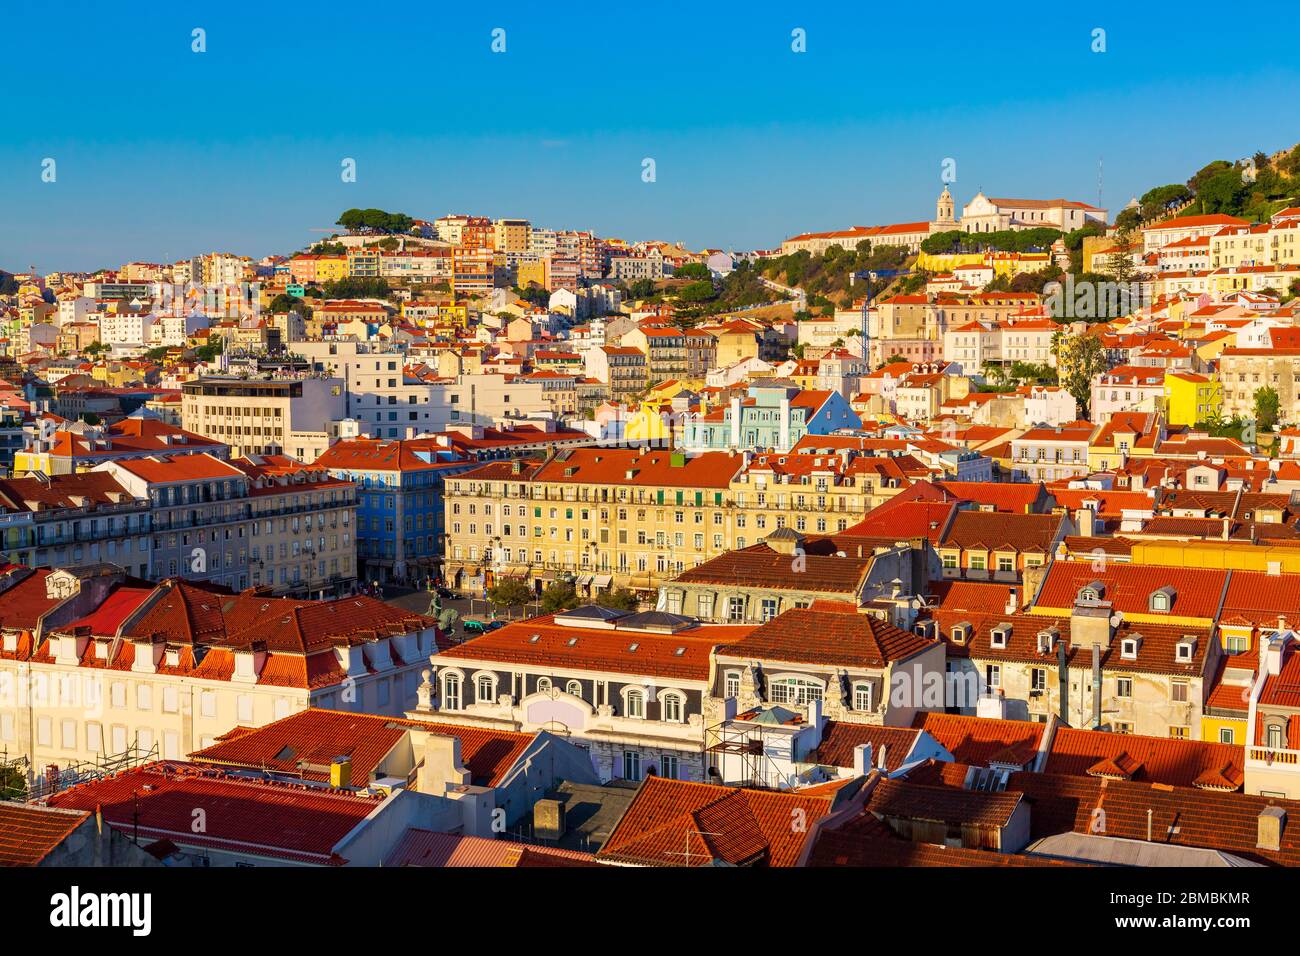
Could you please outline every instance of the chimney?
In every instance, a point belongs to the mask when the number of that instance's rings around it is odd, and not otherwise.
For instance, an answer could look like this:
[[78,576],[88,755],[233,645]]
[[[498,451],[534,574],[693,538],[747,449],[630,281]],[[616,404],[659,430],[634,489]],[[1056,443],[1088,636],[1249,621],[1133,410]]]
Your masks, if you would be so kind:
[[1076,518],[1079,535],[1083,537],[1091,537],[1095,535],[1096,531],[1094,521],[1094,513],[1091,507],[1083,507],[1078,509]]
[[1010,614],[1014,614],[1019,608],[1019,604],[1017,598],[1017,589],[1013,587],[1008,589],[1008,596],[1005,608],[1003,613]]
[[533,835],[540,839],[557,841],[563,837],[567,829],[566,820],[566,808],[563,800],[548,798],[543,798],[534,805],[533,812]]
[[450,788],[471,783],[470,773],[464,768],[461,758],[461,742],[458,736],[431,734],[424,741],[424,763],[419,772],[417,789],[421,792],[439,796],[445,795]]
[[337,789],[351,788],[351,779],[352,765],[350,756],[341,755],[333,758],[330,767],[330,786]]
[[1281,637],[1273,637],[1266,646],[1264,653],[1264,671],[1269,676],[1276,676],[1280,674],[1282,665],[1283,651],[1285,644],[1285,639]]
[[860,776],[870,773],[873,766],[873,747],[871,743],[865,743],[854,746],[853,757],[853,766],[854,774]]
[[1257,821],[1257,849],[1266,850],[1276,852],[1280,851],[1282,834],[1285,826],[1287,813],[1284,808],[1276,806],[1269,806],[1260,812]]

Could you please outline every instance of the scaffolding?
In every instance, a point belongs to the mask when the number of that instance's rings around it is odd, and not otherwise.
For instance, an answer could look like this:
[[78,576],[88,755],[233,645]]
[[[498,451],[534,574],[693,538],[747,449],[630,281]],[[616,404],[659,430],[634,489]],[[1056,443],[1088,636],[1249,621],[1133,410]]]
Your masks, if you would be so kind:
[[[789,790],[791,786],[787,776],[767,754],[762,725],[732,720],[710,726],[706,732],[716,742],[706,748],[708,756],[708,776],[728,785],[762,789]],[[727,780],[723,765],[733,762],[727,758],[735,758],[739,761],[740,773]]]
[[134,742],[119,754],[99,754],[93,760],[76,761],[61,767],[56,764],[48,764],[42,773],[38,773],[25,754],[10,758],[7,751],[0,752],[0,800],[33,802],[45,799],[54,794],[78,784],[111,776],[160,759],[157,744],[146,750]]

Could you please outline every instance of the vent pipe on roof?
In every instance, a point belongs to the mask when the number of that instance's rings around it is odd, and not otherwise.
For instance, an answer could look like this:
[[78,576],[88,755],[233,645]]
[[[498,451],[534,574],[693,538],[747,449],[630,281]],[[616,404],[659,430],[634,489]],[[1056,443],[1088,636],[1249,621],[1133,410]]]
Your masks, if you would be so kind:
[[1066,641],[1057,641],[1059,693],[1059,714],[1061,722],[1068,725],[1069,703],[1069,675],[1067,663]]
[[1102,706],[1102,691],[1100,653],[1100,648],[1099,644],[1094,644],[1092,650],[1092,679],[1093,701],[1093,728],[1099,728],[1101,724]]

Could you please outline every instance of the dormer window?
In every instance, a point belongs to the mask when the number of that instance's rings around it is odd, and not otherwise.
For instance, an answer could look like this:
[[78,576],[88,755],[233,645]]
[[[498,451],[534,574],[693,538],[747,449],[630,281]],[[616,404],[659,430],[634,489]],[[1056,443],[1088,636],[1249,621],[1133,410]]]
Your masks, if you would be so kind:
[[1125,637],[1121,642],[1121,658],[1125,660],[1136,660],[1138,656],[1141,640],[1140,636]]
[[919,636],[930,638],[934,637],[936,630],[936,625],[934,619],[928,619],[915,622],[914,631]]
[[953,643],[963,645],[968,641],[971,633],[971,624],[968,622],[961,622],[953,627],[951,631],[951,638]]
[[1171,610],[1175,595],[1174,588],[1166,586],[1152,592],[1149,598],[1149,608],[1152,612],[1161,613],[1167,613]]
[[991,633],[991,647],[1005,649],[1008,645],[1012,629],[1011,625],[1007,623],[1003,623],[994,628]]
[[1054,651],[1059,634],[1055,629],[1045,629],[1037,633],[1037,644],[1039,653],[1045,654],[1049,654]]
[[1101,600],[1105,592],[1104,584],[1099,581],[1095,581],[1079,590],[1077,600],[1082,603],[1094,603]]
[[1196,638],[1192,636],[1186,636],[1177,643],[1175,655],[1176,661],[1180,663],[1188,663],[1192,662],[1194,656],[1196,645]]

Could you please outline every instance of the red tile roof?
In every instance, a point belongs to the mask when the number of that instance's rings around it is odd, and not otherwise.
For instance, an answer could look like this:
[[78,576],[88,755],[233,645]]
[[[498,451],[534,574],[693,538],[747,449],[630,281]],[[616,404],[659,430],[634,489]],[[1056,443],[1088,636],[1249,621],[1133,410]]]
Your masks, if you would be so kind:
[[1216,616],[1228,577],[1227,570],[1185,567],[1176,568],[1108,562],[1103,570],[1094,570],[1094,562],[1056,561],[1051,566],[1035,603],[1036,607],[1068,610],[1072,607],[1080,590],[1096,580],[1104,585],[1103,600],[1111,602],[1113,609],[1128,614],[1150,614],[1149,601],[1151,594],[1164,587],[1173,587],[1175,592],[1169,615],[1212,620]]
[[1046,725],[1038,722],[975,717],[941,713],[920,713],[914,718],[912,727],[926,731],[951,753],[957,762],[985,768],[991,762],[1025,764],[1032,761],[1040,745]]
[[591,671],[702,681],[708,679],[711,648],[749,634],[754,627],[741,625],[705,625],[667,634],[635,630],[591,628],[554,623],[555,614],[543,616],[511,624],[447,649],[438,656],[439,663],[479,660],[526,665],[574,668]]
[[527,845],[502,839],[493,839],[410,828],[383,863],[385,867],[405,866],[428,867],[520,867],[543,866],[600,866],[593,854],[544,846]]
[[[822,664],[874,668],[882,668],[891,663],[905,660],[938,645],[936,641],[898,628],[889,623],[865,614],[855,613],[853,606],[843,602],[819,602],[817,607],[789,609],[756,629],[741,641],[717,647],[718,656],[777,662]],[[835,603],[841,603],[843,608],[834,608]]]
[[[601,860],[658,866],[704,865],[715,860],[737,865],[784,867],[796,865],[815,823],[831,813],[836,796],[752,790],[665,779],[654,775],[645,780],[596,857]],[[805,828],[791,827],[790,820],[801,814]]]
[[[1022,791],[1031,803],[1031,835],[1034,839],[1063,832],[1096,833],[1100,821],[1106,836],[1145,841],[1171,845],[1215,849],[1259,863],[1300,867],[1300,827],[1292,822],[1300,818],[1300,801],[1230,792],[1220,792],[1144,782],[1103,779],[1086,776],[1034,773],[1013,773],[1008,780],[1008,790]],[[1271,806],[1281,808],[1287,815],[1279,852],[1258,848],[1258,821],[1260,813]]]
[[39,864],[63,842],[91,814],[87,811],[65,810],[10,802],[0,801],[0,866],[34,866]]
[[898,770],[916,745],[921,731],[913,729],[831,721],[827,721],[823,729],[821,742],[818,747],[807,759],[820,765],[850,768],[854,767],[854,751],[859,745],[868,744],[872,745],[872,766],[878,766],[880,755],[883,747],[885,755],[885,770],[891,773]]
[[1047,773],[1113,777],[1180,786],[1238,790],[1244,780],[1244,747],[1205,741],[1150,737],[1063,727],[1058,728],[1053,738],[1043,770]]
[[[178,845],[197,846],[288,861],[322,864],[345,863],[334,851],[339,842],[378,807],[380,800],[320,788],[238,777],[214,769],[173,762],[159,762],[73,787],[48,798],[51,806],[84,810],[101,807],[105,821],[120,831],[133,832],[137,823],[142,840],[170,839]],[[196,810],[204,810],[206,829],[200,836],[193,829]]]
[[353,786],[365,786],[391,749],[412,730],[459,738],[461,745],[461,762],[476,785],[495,786],[512,767],[537,735],[312,708],[255,729],[240,728],[239,734],[225,736],[216,743],[190,755],[194,761],[301,775],[310,780],[328,781],[330,761],[336,756],[351,757]]

